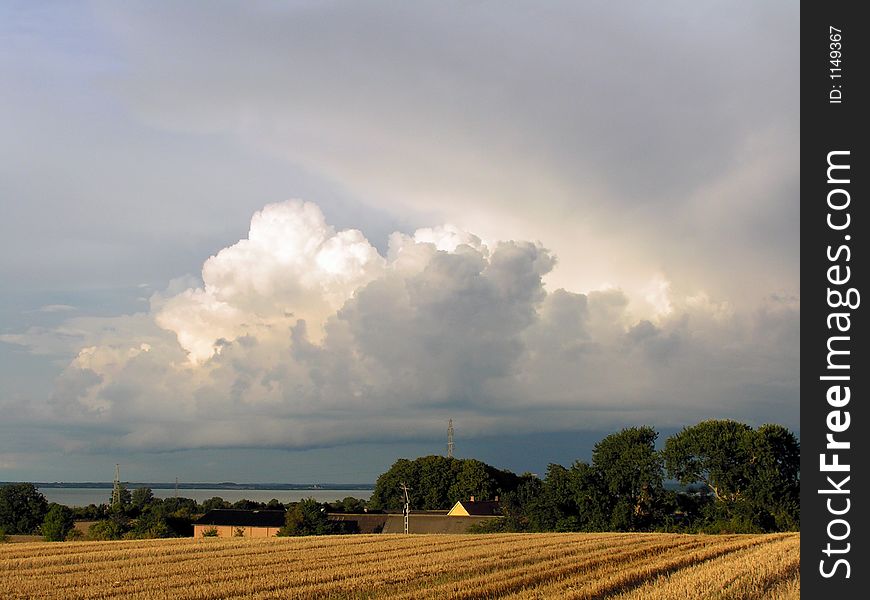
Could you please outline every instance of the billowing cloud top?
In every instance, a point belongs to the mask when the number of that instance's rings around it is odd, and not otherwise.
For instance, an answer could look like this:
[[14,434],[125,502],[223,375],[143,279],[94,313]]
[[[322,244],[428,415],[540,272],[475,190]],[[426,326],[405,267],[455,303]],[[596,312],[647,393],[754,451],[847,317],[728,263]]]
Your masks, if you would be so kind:
[[231,342],[246,334],[253,334],[291,319],[304,321],[310,330],[320,332],[327,318],[338,310],[355,290],[379,276],[384,268],[384,260],[358,230],[336,231],[326,223],[320,208],[310,203],[292,202],[269,205],[254,215],[247,238],[209,258],[202,269],[203,287],[187,290],[167,300],[156,316],[157,323],[165,329],[175,332],[181,345],[190,355],[191,362],[201,363],[221,348],[216,344]]
[[305,447],[377,439],[410,439],[440,430],[447,415],[462,419],[466,432],[546,431],[646,423],[677,425],[712,416],[797,423],[797,299],[767,297],[759,310],[741,311],[700,291],[680,298],[662,276],[652,277],[645,297],[631,297],[616,287],[584,293],[546,289],[543,280],[557,259],[539,243],[521,241],[486,242],[451,225],[422,229],[411,235],[393,233],[383,257],[358,230],[335,231],[314,203],[291,201],[267,206],[253,216],[248,237],[205,260],[201,282],[175,281],[165,292],[152,296],[150,312],[104,319],[71,318],[61,328],[4,336],[5,341],[29,346],[34,352],[54,350],[65,340],[75,355],[58,380],[50,404],[22,408],[65,423],[89,423],[102,432],[77,443],[145,449],[250,446]]

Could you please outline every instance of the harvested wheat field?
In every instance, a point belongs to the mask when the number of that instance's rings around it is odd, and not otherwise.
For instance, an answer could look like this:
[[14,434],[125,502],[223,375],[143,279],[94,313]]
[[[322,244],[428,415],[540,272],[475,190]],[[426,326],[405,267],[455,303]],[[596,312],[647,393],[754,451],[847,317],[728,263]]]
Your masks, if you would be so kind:
[[256,539],[192,539],[100,542],[0,544],[0,598],[173,598],[207,599],[240,598],[397,598],[613,598],[637,600],[700,598],[799,598],[799,534],[697,536],[669,534],[511,534],[489,535],[381,535],[370,535]]

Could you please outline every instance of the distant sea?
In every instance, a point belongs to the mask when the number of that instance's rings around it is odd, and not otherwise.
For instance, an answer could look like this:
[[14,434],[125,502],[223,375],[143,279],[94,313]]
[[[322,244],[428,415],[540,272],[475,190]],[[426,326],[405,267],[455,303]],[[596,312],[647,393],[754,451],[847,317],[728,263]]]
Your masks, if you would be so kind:
[[[368,500],[372,494],[371,489],[355,489],[351,490],[333,489],[275,490],[261,489],[178,489],[178,496],[193,499],[200,503],[217,496],[231,503],[244,499],[263,502],[275,499],[283,503],[295,502],[309,497],[321,502],[332,502],[349,497]],[[112,489],[108,488],[40,487],[39,491],[45,496],[48,501],[71,506],[85,506],[93,504],[109,503]],[[176,495],[174,489],[151,489],[156,498],[170,498]]]

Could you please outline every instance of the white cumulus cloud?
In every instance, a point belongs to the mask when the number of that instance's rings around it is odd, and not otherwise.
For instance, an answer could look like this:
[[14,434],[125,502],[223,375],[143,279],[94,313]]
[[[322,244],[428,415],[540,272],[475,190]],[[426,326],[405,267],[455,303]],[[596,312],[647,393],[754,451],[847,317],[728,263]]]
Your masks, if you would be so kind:
[[757,301],[755,310],[741,311],[701,290],[680,297],[660,272],[650,273],[650,287],[636,297],[616,287],[584,293],[562,289],[548,290],[544,282],[557,258],[540,243],[519,240],[490,242],[450,225],[391,235],[385,257],[357,230],[335,231],[315,204],[292,201],[268,205],[252,217],[249,235],[204,261],[201,281],[175,280],[164,292],[152,295],[149,312],[108,318],[76,317],[58,326],[5,335],[2,340],[36,352],[70,356],[49,400],[25,408],[45,420],[89,425],[88,445],[151,449],[245,446],[309,447],[378,439],[410,439],[440,431],[446,414],[462,420],[465,431],[488,433],[600,428],[642,423],[675,426],[714,416],[797,425],[798,299],[775,295]]
[[270,204],[254,215],[247,238],[209,258],[202,269],[203,286],[187,290],[166,300],[155,317],[161,327],[174,332],[194,363],[202,363],[220,349],[220,344],[291,320],[302,319],[318,337],[326,319],[344,304],[355,289],[377,277],[383,269],[384,260],[359,230],[336,231],[326,223],[323,214],[315,204],[300,202]]

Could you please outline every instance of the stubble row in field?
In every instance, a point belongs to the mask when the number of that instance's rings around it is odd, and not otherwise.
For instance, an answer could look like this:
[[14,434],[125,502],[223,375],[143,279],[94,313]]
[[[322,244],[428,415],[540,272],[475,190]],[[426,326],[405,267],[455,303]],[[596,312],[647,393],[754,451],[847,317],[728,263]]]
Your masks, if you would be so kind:
[[618,598],[622,600],[667,600],[679,598],[779,598],[784,600],[799,597],[799,534],[702,536],[667,534],[505,534],[501,535],[387,535],[329,536],[310,538],[159,540],[113,542],[37,543],[0,546],[0,598],[186,598],[190,599],[247,598],[519,598]]

